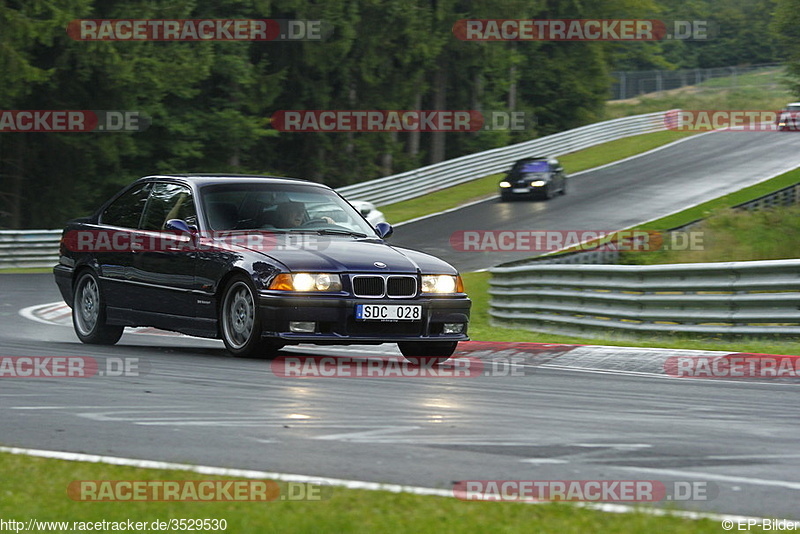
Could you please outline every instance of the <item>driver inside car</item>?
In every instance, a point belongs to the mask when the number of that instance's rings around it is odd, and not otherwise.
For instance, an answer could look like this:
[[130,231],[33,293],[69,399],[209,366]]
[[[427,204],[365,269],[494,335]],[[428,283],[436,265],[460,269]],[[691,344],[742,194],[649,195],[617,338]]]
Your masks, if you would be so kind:
[[[292,202],[283,203],[279,205],[276,211],[278,226],[284,228],[292,228],[301,226],[307,222],[306,217],[307,216],[304,204],[300,202]],[[329,217],[321,217],[319,220],[326,223],[333,223],[334,221]]]

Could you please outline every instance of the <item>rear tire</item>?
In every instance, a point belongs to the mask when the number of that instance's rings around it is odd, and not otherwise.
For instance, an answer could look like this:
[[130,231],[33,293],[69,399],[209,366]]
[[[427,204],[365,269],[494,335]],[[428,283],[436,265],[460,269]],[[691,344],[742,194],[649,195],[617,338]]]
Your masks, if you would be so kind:
[[413,364],[418,365],[422,365],[428,363],[439,364],[444,362],[450,358],[456,349],[458,342],[399,342],[398,346],[401,352],[406,359]]
[[221,337],[228,351],[236,357],[254,357],[275,358],[277,352],[284,345],[278,342],[261,340],[262,326],[257,298],[257,293],[251,282],[244,275],[236,275],[227,284],[221,302],[219,317]]
[[86,270],[80,274],[74,287],[72,309],[72,317],[74,329],[80,341],[87,344],[114,345],[120,338],[124,330],[123,326],[110,325],[106,324],[106,306],[98,277],[91,271]]

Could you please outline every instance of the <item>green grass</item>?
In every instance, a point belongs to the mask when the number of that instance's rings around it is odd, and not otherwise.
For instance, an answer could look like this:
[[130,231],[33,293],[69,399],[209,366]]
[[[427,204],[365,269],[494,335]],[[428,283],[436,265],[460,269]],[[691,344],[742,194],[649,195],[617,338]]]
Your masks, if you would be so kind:
[[622,253],[622,263],[631,264],[663,264],[769,260],[800,258],[800,206],[792,206],[754,211],[742,211],[726,210],[714,214],[689,230],[698,240],[694,246],[687,250],[668,250],[668,246],[654,251],[631,251]]
[[[489,197],[497,193],[497,185],[504,173],[499,173],[409,200],[380,207],[387,220],[394,224],[459,206],[469,202]],[[609,142],[559,157],[567,173],[574,173],[589,169],[650,150],[693,134],[693,132],[664,131],[630,137]]]
[[700,110],[778,110],[783,108],[787,103],[796,99],[783,82],[782,69],[772,68],[737,76],[735,80],[731,77],[714,78],[695,86],[687,86],[682,88],[644,95],[631,99],[607,102],[604,118],[609,119],[673,109]]
[[489,281],[492,275],[486,271],[473,273],[462,273],[466,291],[472,301],[469,329],[470,339],[477,341],[520,342],[576,344],[607,345],[653,348],[711,350],[737,352],[771,354],[800,355],[800,343],[778,342],[755,338],[746,338],[733,341],[714,337],[706,337],[671,335],[660,336],[648,334],[646,338],[638,338],[631,335],[620,334],[610,332],[601,339],[576,337],[530,331],[521,329],[501,328],[490,324],[489,307]]
[[41,273],[52,273],[52,267],[48,268],[12,268],[4,269],[0,268],[0,274],[28,274],[32,273],[36,274]]
[[186,519],[226,519],[228,533],[290,532],[295,533],[346,532],[438,533],[513,532],[568,533],[602,532],[606,534],[636,532],[715,533],[720,531],[719,521],[682,519],[674,517],[659,517],[644,513],[622,514],[597,512],[565,504],[534,505],[506,502],[467,502],[451,498],[332,488],[328,499],[303,502],[278,501],[266,502],[83,502],[70,500],[66,491],[70,482],[85,480],[222,480],[226,479],[182,471],[149,470],[98,464],[45,459],[0,453],[0,470],[3,474],[3,484],[0,490],[0,519],[26,521],[31,518],[46,521],[138,521],[151,523],[155,520]]

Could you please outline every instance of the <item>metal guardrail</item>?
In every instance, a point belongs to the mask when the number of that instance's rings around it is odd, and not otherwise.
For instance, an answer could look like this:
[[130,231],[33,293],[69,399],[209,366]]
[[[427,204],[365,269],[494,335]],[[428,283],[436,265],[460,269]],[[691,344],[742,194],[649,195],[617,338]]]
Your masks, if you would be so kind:
[[800,336],[800,259],[784,260],[639,266],[619,265],[552,265],[543,264],[492,268],[490,286],[490,322],[496,326],[523,328],[530,330],[588,337],[608,334],[609,330],[628,333],[650,334],[656,332],[718,335],[779,336]]
[[336,190],[349,200],[362,200],[369,201],[379,206],[410,199],[489,175],[508,170],[514,162],[524,157],[535,156],[558,156],[621,138],[665,130],[666,124],[664,119],[667,112],[657,112],[648,114],[621,118],[593,124],[521,143],[464,156],[406,172],[357,184],[341,187]]
[[[539,155],[556,156],[590,147],[605,142],[630,136],[665,130],[664,115],[668,112],[658,112],[649,114],[622,118],[590,125],[529,141],[465,156],[403,173],[340,188],[336,190],[350,200],[365,200],[381,205],[413,198],[508,169],[513,162],[525,156]],[[26,231],[0,231],[0,268],[50,267],[58,262],[58,249],[61,230],[30,230]]]
[[58,254],[61,230],[8,230],[0,232],[0,269],[15,268],[30,268],[51,267],[58,263]]

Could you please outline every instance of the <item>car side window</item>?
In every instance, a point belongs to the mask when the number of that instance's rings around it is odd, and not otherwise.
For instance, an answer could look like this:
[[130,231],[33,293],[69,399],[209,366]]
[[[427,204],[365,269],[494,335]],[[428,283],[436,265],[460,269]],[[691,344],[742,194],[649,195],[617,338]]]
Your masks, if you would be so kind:
[[103,211],[100,216],[100,223],[103,224],[127,228],[138,228],[141,216],[152,187],[152,183],[145,183],[131,189],[118,198]]
[[171,219],[182,219],[190,225],[197,225],[197,217],[191,190],[183,185],[167,183],[156,183],[147,202],[142,219],[141,229],[155,231],[164,230],[167,222]]

